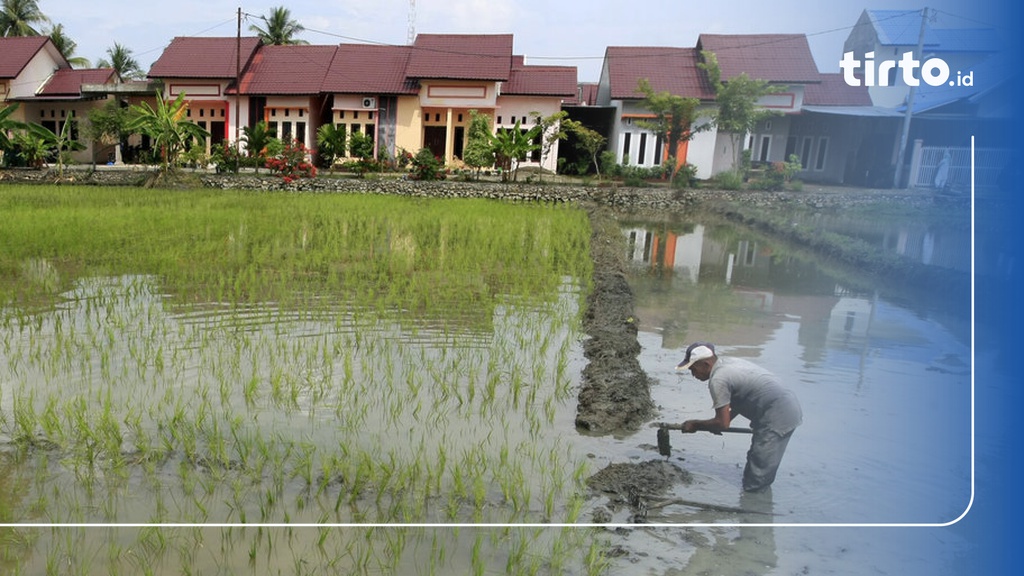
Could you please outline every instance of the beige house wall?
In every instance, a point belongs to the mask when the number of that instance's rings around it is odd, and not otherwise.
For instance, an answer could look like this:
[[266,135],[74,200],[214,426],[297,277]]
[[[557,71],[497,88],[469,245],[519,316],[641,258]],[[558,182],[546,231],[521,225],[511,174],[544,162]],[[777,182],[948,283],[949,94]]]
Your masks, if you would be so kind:
[[415,155],[423,146],[423,112],[419,104],[419,96],[402,96],[398,98],[398,106],[396,132],[396,149],[401,148]]

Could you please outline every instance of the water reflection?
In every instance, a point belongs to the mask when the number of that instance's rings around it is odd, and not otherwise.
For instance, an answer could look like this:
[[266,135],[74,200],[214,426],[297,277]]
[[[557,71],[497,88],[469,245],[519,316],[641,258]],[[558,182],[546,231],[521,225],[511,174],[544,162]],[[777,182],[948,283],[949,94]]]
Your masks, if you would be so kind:
[[[620,223],[633,265],[629,278],[635,294],[644,369],[660,383],[652,390],[664,421],[682,421],[708,412],[706,386],[672,370],[688,343],[697,339],[714,341],[726,355],[748,357],[775,373],[798,394],[805,409],[805,424],[797,431],[775,489],[776,509],[786,509],[786,522],[863,523],[930,523],[951,521],[964,510],[970,497],[970,324],[968,295],[870,277],[754,232],[703,216],[656,215],[647,218],[621,217]],[[702,481],[690,490],[707,501],[732,502],[737,496],[746,442],[706,437],[687,441],[684,465]],[[924,235],[912,242],[910,233],[894,243],[921,248],[921,261],[959,262],[963,249]],[[901,238],[898,227],[886,239]],[[923,229],[910,223],[903,230]]]

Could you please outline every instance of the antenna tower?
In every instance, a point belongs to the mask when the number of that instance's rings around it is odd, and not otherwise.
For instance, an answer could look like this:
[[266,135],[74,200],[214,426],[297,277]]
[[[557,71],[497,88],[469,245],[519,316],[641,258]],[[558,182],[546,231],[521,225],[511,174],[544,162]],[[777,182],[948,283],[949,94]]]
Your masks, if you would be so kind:
[[415,30],[416,8],[416,4],[415,0],[409,0],[408,26],[407,37],[407,44],[410,45],[414,44],[416,34]]

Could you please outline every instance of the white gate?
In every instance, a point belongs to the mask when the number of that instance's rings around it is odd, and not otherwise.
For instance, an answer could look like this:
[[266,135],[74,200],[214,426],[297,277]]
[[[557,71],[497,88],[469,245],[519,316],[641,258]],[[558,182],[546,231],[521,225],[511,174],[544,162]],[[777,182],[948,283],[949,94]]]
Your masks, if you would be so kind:
[[[914,151],[919,153],[919,157],[914,159],[912,165],[917,171],[911,175],[910,183],[912,187],[925,188],[941,188],[966,191],[970,191],[970,147],[922,147]],[[977,190],[996,188],[1005,170],[1011,169],[1012,156],[1009,150],[986,148],[975,148],[975,183]],[[944,185],[936,178],[939,174],[939,168],[943,158],[948,151],[950,159]]]

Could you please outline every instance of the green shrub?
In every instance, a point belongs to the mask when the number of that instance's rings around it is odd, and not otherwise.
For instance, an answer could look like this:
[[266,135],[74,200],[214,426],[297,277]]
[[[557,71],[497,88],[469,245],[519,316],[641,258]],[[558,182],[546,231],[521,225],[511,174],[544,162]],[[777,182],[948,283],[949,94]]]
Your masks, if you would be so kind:
[[715,176],[714,180],[718,188],[726,190],[737,190],[741,189],[743,182],[743,176],[741,172],[734,170],[720,172]]
[[446,178],[441,160],[435,156],[428,148],[423,148],[411,159],[412,171],[410,178],[416,180],[441,180]]

